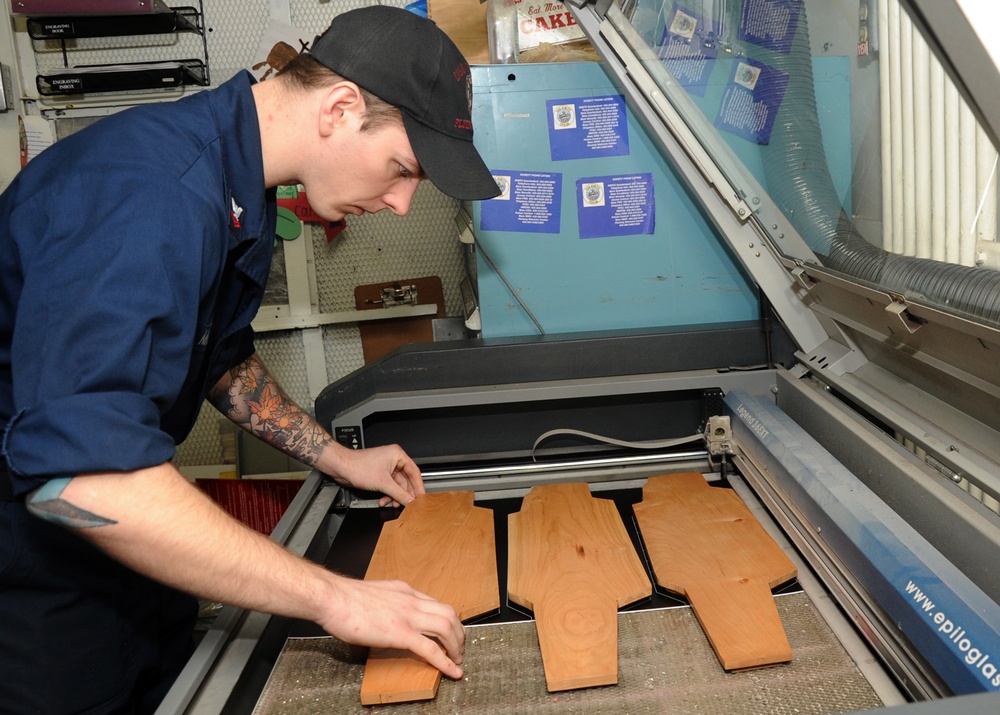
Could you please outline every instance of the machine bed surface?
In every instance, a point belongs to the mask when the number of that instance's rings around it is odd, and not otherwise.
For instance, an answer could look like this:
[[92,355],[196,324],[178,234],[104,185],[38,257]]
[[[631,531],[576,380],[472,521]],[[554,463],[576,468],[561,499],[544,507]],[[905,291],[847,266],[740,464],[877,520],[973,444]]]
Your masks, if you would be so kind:
[[619,684],[555,693],[547,692],[540,651],[533,621],[473,626],[468,630],[465,660],[466,676],[460,681],[442,680],[436,699],[427,702],[363,707],[359,695],[365,661],[348,646],[330,637],[289,639],[254,711],[256,715],[322,713],[396,713],[400,715],[446,713],[616,713],[655,714],[664,713],[830,713],[863,710],[880,706],[880,701],[803,592],[781,596],[775,599],[794,651],[791,664],[728,674],[721,668],[690,607],[678,607],[619,614]]
[[[547,692],[536,631],[531,616],[506,600],[507,515],[520,509],[521,496],[476,501],[494,511],[501,600],[501,609],[469,626],[465,658],[466,675],[460,682],[443,679],[436,699],[428,702],[365,707],[360,704],[360,686],[364,671],[364,655],[306,623],[295,623],[254,709],[255,714],[332,712],[455,713],[604,713],[762,713],[829,713],[862,710],[881,706],[879,699],[805,593],[794,582],[779,591],[776,603],[794,653],[792,663],[771,668],[725,673],[690,607],[680,598],[661,591],[619,613],[619,685],[554,693]],[[363,576],[383,523],[399,514],[397,509],[349,508],[328,554],[326,565],[344,574]],[[640,488],[596,491],[595,497],[613,499],[638,552],[649,570],[631,507],[643,497]]]

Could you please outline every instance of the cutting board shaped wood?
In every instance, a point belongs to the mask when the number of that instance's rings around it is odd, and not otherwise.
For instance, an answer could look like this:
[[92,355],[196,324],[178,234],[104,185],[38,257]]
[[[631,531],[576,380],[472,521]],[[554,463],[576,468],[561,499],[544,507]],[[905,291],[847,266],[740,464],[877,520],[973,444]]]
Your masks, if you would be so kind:
[[548,690],[552,692],[618,683],[617,609],[651,595],[652,587],[613,501],[594,498],[585,483],[535,486],[524,499],[520,511],[508,516],[508,595],[510,600],[534,612]]
[[791,661],[792,653],[770,590],[797,575],[795,566],[732,490],[711,487],[700,473],[685,473],[650,478],[643,489],[643,501],[633,507],[658,585],[687,597],[722,666],[727,670],[747,669]]
[[[416,589],[452,606],[462,620],[500,609],[493,514],[491,510],[475,506],[473,492],[442,492],[421,495],[405,507],[399,519],[384,524],[365,578],[369,580],[401,579]],[[392,649],[371,649],[361,685],[361,703],[366,705],[433,699],[436,695],[441,675],[438,670],[410,652]]]

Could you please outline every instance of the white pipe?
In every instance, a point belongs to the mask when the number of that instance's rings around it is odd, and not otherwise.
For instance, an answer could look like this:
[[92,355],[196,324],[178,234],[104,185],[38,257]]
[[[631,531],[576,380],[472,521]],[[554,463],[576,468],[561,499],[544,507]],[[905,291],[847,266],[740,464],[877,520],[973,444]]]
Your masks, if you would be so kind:
[[[881,144],[882,206],[882,249],[891,250],[892,246],[893,227],[892,220],[894,210],[893,195],[895,188],[892,167],[893,158],[892,143],[889,138],[893,136],[891,116],[894,106],[890,100],[891,74],[890,69],[891,61],[879,61],[880,91],[880,108]],[[888,30],[889,26],[887,0],[879,0],[878,6],[879,22],[879,45],[884,48],[889,46]]]
[[930,57],[930,70],[929,74],[931,114],[931,198],[932,220],[929,257],[941,261],[946,260],[948,238],[947,227],[947,139],[945,131],[946,99],[944,71],[934,57]]
[[996,171],[997,153],[988,137],[982,128],[977,123],[976,142],[977,166],[977,193],[980,198],[977,204],[977,215],[974,235],[977,241],[986,240],[996,240],[997,226],[996,218],[997,206],[996,181],[995,173]]
[[996,151],[907,16],[893,0],[879,0],[879,16],[881,132],[883,248],[901,255],[929,258],[967,266],[976,265],[978,255],[989,253],[988,263],[993,266],[998,252],[982,242],[997,240],[1000,227],[1000,175]]
[[[904,222],[903,195],[903,183],[900,179],[903,175],[903,132],[890,130],[888,135],[891,146],[891,162],[892,200],[891,227],[889,238],[884,248],[895,253],[901,253],[903,248]],[[903,123],[901,61],[899,49],[901,45],[900,18],[899,6],[894,2],[890,2],[888,8],[888,43],[882,46],[897,48],[897,51],[889,52],[889,80],[888,92],[890,96],[890,121],[893,128],[901,127]]]
[[914,255],[921,258],[931,258],[932,229],[931,231],[932,212],[931,171],[931,119],[929,50],[925,44],[915,37],[912,43],[913,124],[914,140],[913,146],[914,156]]
[[945,214],[946,228],[943,236],[944,250],[943,260],[954,263],[958,261],[961,229],[960,200],[960,99],[957,89],[952,82],[948,81],[945,84],[945,140],[946,144],[944,170],[946,190],[945,202],[940,212]]
[[962,102],[960,110],[960,204],[960,235],[958,263],[967,266],[975,265],[975,248],[974,223],[978,196],[976,190],[976,141],[977,123],[969,107]]
[[903,194],[903,230],[900,253],[907,256],[914,256],[916,247],[916,229],[915,224],[916,210],[915,155],[914,106],[914,90],[912,25],[907,16],[901,14],[900,19],[901,95],[901,110],[905,119],[902,124],[903,144],[903,169],[897,179],[902,184]]

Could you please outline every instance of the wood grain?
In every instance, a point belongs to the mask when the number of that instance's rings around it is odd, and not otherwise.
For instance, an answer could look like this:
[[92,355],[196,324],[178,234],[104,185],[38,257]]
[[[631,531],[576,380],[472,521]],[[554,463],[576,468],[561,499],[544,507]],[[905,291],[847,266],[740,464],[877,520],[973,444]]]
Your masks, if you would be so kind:
[[[474,506],[473,492],[442,492],[420,495],[404,509],[399,519],[384,524],[365,578],[369,580],[401,579],[416,589],[452,606],[462,620],[500,609],[493,516],[492,510]],[[410,652],[388,649],[371,649],[361,687],[361,703],[367,705],[431,699],[436,695],[441,675],[438,670]]]
[[652,587],[612,501],[593,498],[586,483],[537,486],[525,497],[520,512],[508,516],[509,538],[508,593],[510,600],[534,612],[548,691],[558,691],[618,683],[617,609],[651,595]]
[[687,597],[720,662],[726,670],[745,669],[791,661],[792,653],[771,594],[771,589],[794,578],[797,572],[794,565],[753,516],[736,494],[728,489],[710,487],[700,473],[685,473],[650,478],[643,489],[643,500],[634,510],[657,583],[664,588]]

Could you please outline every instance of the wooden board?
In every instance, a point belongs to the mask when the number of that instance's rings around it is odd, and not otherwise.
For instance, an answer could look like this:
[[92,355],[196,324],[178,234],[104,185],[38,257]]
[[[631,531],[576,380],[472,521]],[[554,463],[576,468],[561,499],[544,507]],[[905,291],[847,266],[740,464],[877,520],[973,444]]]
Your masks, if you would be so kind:
[[651,595],[652,587],[613,502],[592,497],[586,483],[537,486],[525,497],[520,512],[508,516],[509,536],[508,593],[510,600],[534,612],[548,690],[552,692],[618,683],[618,648],[617,609]]
[[[384,524],[365,578],[369,580],[401,579],[416,589],[452,606],[462,620],[500,609],[493,516],[492,510],[474,506],[473,492],[442,492],[422,495],[405,507],[399,519]],[[410,652],[390,649],[371,649],[361,687],[361,703],[367,705],[432,699],[436,694],[442,673]]]
[[437,305],[435,315],[403,317],[369,322],[358,322],[365,364],[369,363],[398,348],[408,344],[433,341],[433,319],[445,317],[442,281],[436,276],[425,277],[358,286],[355,289],[355,305],[357,310],[393,310],[385,307],[380,302],[382,289],[398,286],[417,286],[417,305]]
[[633,507],[658,585],[687,597],[720,662],[726,670],[745,669],[791,661],[792,653],[770,590],[794,578],[797,572],[794,565],[753,516],[736,494],[728,489],[710,487],[700,473],[685,473],[650,478],[643,489],[643,501]]

